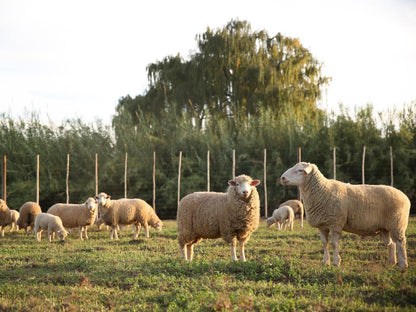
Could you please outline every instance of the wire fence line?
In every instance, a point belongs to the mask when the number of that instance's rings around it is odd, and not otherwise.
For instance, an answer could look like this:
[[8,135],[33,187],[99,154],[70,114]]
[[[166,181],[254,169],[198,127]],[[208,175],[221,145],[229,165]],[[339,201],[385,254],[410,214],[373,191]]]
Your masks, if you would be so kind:
[[[263,160],[257,160],[263,163],[263,187],[259,188],[262,194],[262,215],[267,218],[272,211],[269,211],[268,194],[267,184],[268,176],[267,157],[267,149],[263,149]],[[152,207],[157,212],[156,201],[156,197],[158,193],[157,187],[156,170],[156,163],[157,157],[156,152],[153,152],[152,181],[153,190],[152,191]],[[177,176],[177,206],[182,196],[187,194],[181,194],[181,184],[184,178],[182,175],[182,162],[183,158],[182,151],[179,151],[178,169]],[[4,154],[2,164],[2,199],[7,202],[7,155]],[[211,157],[210,152],[208,149],[206,160],[206,188],[198,191],[211,191],[211,165],[210,167]],[[66,202],[70,203],[70,155],[67,153],[66,172],[66,178],[65,182],[66,188]],[[125,153],[124,166],[124,197],[128,198],[128,174],[129,170],[128,163],[128,153]],[[41,160],[39,154],[36,157],[36,202],[39,203],[40,193],[39,184],[41,176],[40,177],[39,168]],[[94,176],[95,184],[95,195],[99,194],[99,155],[95,153],[95,172]],[[363,146],[361,169],[362,184],[365,184],[366,146]],[[237,163],[236,156],[236,150],[232,149],[232,165],[230,175],[234,180],[236,173],[236,167]],[[393,186],[393,151],[390,145],[390,185]],[[333,178],[336,179],[337,173],[336,146],[333,149]],[[302,161],[302,150],[299,146],[297,150],[297,157],[296,162]],[[176,215],[176,207],[174,207],[169,215]],[[298,188],[297,193],[298,199],[301,199],[299,190]]]

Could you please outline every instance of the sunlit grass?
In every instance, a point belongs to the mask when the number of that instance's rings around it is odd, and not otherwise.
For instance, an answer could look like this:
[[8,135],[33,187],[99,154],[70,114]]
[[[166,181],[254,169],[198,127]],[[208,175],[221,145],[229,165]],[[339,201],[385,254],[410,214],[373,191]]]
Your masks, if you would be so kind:
[[403,272],[397,267],[387,266],[387,248],[376,238],[366,239],[345,233],[341,241],[342,265],[338,268],[322,264],[323,252],[318,233],[306,223],[302,231],[296,221],[294,231],[279,232],[276,228],[267,229],[263,220],[246,247],[247,262],[230,262],[230,247],[221,240],[205,240],[195,246],[195,260],[191,263],[183,263],[179,254],[175,221],[164,221],[165,226],[162,232],[151,231],[149,239],[145,239],[142,232],[137,241],[132,241],[133,234],[129,227],[122,230],[118,241],[109,240],[109,232],[92,227],[89,240],[79,241],[77,233],[71,233],[66,241],[49,243],[44,237],[40,243],[36,243],[33,234],[28,235],[21,231],[17,233],[6,232],[6,236],[0,239],[0,311],[105,311],[109,310],[124,311],[213,311],[217,310],[252,311],[381,311],[415,311],[416,299],[416,219],[412,218],[407,232],[409,269]]

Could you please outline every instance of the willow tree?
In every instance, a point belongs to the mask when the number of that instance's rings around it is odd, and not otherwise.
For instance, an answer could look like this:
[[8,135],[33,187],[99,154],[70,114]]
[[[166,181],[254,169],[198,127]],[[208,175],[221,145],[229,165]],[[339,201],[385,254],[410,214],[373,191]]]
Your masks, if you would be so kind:
[[260,108],[268,108],[279,114],[289,107],[305,114],[316,111],[316,102],[320,97],[322,87],[329,82],[329,78],[321,75],[322,63],[315,59],[308,49],[304,48],[298,39],[286,37],[279,33],[270,37],[265,30],[252,32],[250,24],[246,21],[232,20],[224,28],[213,30],[207,28],[206,32],[196,36],[197,50],[187,61],[179,55],[166,57],[161,61],[147,65],[149,88],[146,94],[133,99],[128,97],[120,100],[117,112],[129,111],[139,122],[138,114],[151,114],[160,118],[165,114],[175,114],[185,112],[200,121],[212,115],[244,120],[250,116],[257,116]]

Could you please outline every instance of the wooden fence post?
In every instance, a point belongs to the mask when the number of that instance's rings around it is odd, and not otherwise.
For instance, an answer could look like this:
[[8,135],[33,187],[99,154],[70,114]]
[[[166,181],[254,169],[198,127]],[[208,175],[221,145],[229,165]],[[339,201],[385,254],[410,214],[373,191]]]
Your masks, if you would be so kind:
[[267,149],[264,149],[264,191],[265,209],[265,218],[269,217],[268,216],[268,206],[267,189]]
[[39,204],[39,154],[37,154],[36,161],[37,174],[36,177],[36,203]]
[[156,213],[156,152],[154,152],[153,155],[153,208]]
[[365,184],[365,156],[366,152],[366,148],[365,144],[363,148],[362,163],[362,184]]
[[333,179],[336,180],[336,147],[334,147],[333,150]]
[[69,201],[69,176],[70,160],[70,156],[71,155],[67,154],[67,164],[66,181],[66,197],[67,197],[66,202],[68,205]]
[[233,181],[235,179],[235,175],[236,161],[235,149],[233,149],[233,158],[232,173],[232,177]]
[[[297,157],[297,161],[298,163],[302,161],[301,153],[302,151],[301,152],[301,147],[298,147]],[[297,194],[298,200],[302,201],[301,200],[301,195],[299,187],[297,187]]]
[[5,155],[3,156],[2,169],[2,197],[6,204],[7,204],[7,156]]
[[97,196],[98,194],[98,155],[96,152],[95,157],[95,181],[96,189],[95,191]]
[[127,198],[127,172],[128,158],[128,154],[126,151],[125,156],[125,165],[124,182],[124,198]]
[[178,176],[178,195],[177,204],[179,207],[180,195],[180,187],[181,173],[181,169],[182,155],[182,151],[180,151],[179,155],[179,159]]
[[207,154],[207,191],[210,192],[210,152],[208,149]]
[[391,175],[390,173],[391,177],[391,186],[393,186],[394,182],[393,184],[394,180],[393,169],[393,155],[392,146],[390,146],[390,171]]

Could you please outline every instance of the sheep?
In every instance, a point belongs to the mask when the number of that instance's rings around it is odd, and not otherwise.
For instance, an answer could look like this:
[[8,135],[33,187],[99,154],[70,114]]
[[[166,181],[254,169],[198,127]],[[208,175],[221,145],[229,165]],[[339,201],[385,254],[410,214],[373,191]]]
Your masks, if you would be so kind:
[[279,207],[284,206],[289,206],[293,209],[295,217],[297,215],[301,216],[300,217],[300,228],[303,229],[304,208],[304,207],[301,201],[299,200],[287,200],[279,205]]
[[16,210],[12,209],[10,210],[11,216],[11,226],[10,231],[17,231],[19,230],[19,226],[17,224],[17,220],[19,219],[20,213]]
[[52,243],[52,237],[53,233],[57,233],[58,237],[63,241],[68,233],[65,229],[63,225],[62,220],[57,216],[47,213],[40,213],[36,215],[34,223],[34,230],[37,243],[41,241],[41,235],[42,231],[47,230],[48,232],[48,241]]
[[120,225],[125,225],[134,224],[136,230],[134,235],[134,239],[137,239],[142,225],[145,230],[145,237],[149,239],[149,225],[161,232],[163,223],[156,214],[153,208],[148,203],[143,200],[135,198],[133,199],[125,199],[111,200],[111,196],[103,192],[94,197],[98,200],[100,215],[98,222],[96,223],[104,223],[107,225],[111,226],[110,239],[118,239],[118,235],[117,231]]
[[246,175],[241,175],[232,180],[228,181],[229,186],[227,193],[211,192],[197,192],[189,194],[182,198],[178,206],[177,215],[178,240],[182,257],[186,261],[192,261],[193,255],[193,246],[205,238],[210,239],[223,238],[226,243],[230,244],[231,248],[231,260],[236,262],[236,242],[239,241],[240,251],[240,261],[246,261],[244,245],[248,240],[250,236],[258,227],[260,215],[260,201],[256,186],[260,184],[260,180],[254,180],[250,177]]
[[11,211],[4,200],[0,199],[0,230],[2,238],[4,235],[4,228],[9,225],[10,225],[12,229],[12,215]]
[[293,209],[289,206],[288,205],[286,206],[281,206],[273,211],[272,217],[271,217],[266,220],[267,226],[268,227],[269,227],[275,223],[276,223],[279,230],[286,230],[288,224],[290,230],[293,230],[294,217],[294,213]]
[[60,217],[65,228],[79,228],[80,240],[83,240],[83,231],[86,239],[88,239],[87,226],[94,224],[98,211],[97,200],[91,197],[89,197],[85,203],[81,204],[65,204],[61,203],[55,204],[48,209],[47,213],[58,216]]
[[16,223],[19,228],[21,229],[25,229],[26,233],[28,232],[28,227],[34,228],[34,224],[35,216],[40,213],[42,212],[41,208],[37,203],[33,202],[26,202],[19,208],[20,215]]
[[313,227],[318,228],[324,248],[324,263],[330,264],[329,247],[329,232],[331,236],[331,242],[333,246],[333,264],[338,267],[341,261],[338,244],[342,231],[353,233],[363,236],[374,236],[380,234],[381,238],[388,246],[388,264],[396,265],[396,244],[399,268],[407,268],[406,240],[405,233],[408,223],[410,208],[410,200],[403,192],[390,186],[382,185],[353,185],[325,178],[315,164],[300,162],[282,174],[280,179],[282,185],[297,185],[300,189],[304,204],[308,223]]

